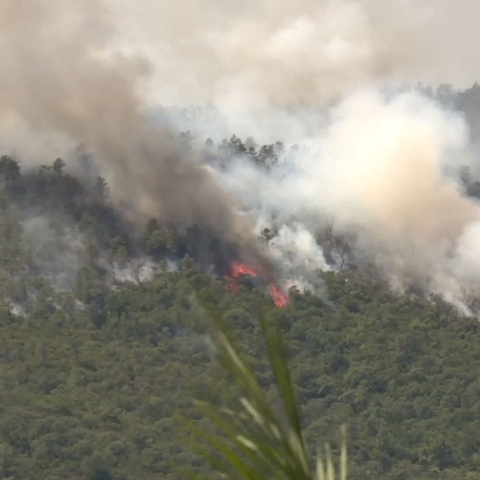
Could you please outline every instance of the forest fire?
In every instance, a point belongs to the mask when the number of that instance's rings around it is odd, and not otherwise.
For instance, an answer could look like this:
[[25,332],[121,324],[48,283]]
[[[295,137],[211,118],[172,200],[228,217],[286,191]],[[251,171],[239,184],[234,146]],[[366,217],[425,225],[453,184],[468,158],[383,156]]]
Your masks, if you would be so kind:
[[233,262],[231,266],[230,275],[233,279],[237,279],[241,277],[242,276],[247,275],[255,277],[257,277],[257,272],[254,270],[239,262]]
[[287,293],[280,289],[280,288],[276,283],[272,283],[270,286],[270,292],[272,296],[272,298],[275,304],[278,308],[285,308],[289,303],[289,298]]
[[[262,277],[257,271],[239,262],[233,262],[230,268],[229,274],[226,276],[227,280],[226,288],[231,291],[236,291],[238,287],[238,281],[242,276]],[[285,308],[289,303],[289,299],[288,294],[281,289],[274,281],[269,287],[271,295],[275,305],[279,308]]]

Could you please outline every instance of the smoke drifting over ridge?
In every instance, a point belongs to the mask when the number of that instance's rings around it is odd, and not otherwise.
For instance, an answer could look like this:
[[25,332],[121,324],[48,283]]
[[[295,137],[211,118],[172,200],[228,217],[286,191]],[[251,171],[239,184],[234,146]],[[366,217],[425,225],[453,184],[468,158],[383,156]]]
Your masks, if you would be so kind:
[[[443,111],[434,102],[414,93],[402,94],[389,99],[374,90],[351,96],[332,111],[332,122],[318,138],[309,140],[309,150],[263,174],[256,168],[241,161],[235,162],[223,176],[223,182],[243,200],[246,208],[268,225],[281,225],[279,238],[271,240],[279,257],[286,259],[287,270],[303,273],[308,270],[328,268],[317,244],[312,241],[329,222],[337,235],[351,239],[350,260],[359,268],[371,265],[398,291],[404,291],[413,285],[429,292],[441,294],[450,301],[459,300],[465,293],[478,291],[480,279],[476,263],[470,261],[480,255],[480,237],[473,238],[480,229],[480,211],[476,200],[466,197],[461,187],[460,170],[469,158],[468,130],[460,115]],[[302,259],[308,260],[308,265],[298,265]]]
[[197,162],[193,153],[187,154],[171,132],[155,127],[147,122],[143,112],[145,106],[139,94],[141,80],[149,73],[149,62],[140,57],[122,55],[109,52],[112,32],[111,15],[106,5],[96,1],[73,0],[68,2],[58,0],[7,0],[0,5],[0,53],[4,70],[0,79],[0,122],[7,126],[13,122],[23,124],[35,132],[60,133],[74,142],[83,142],[98,155],[102,172],[107,177],[116,201],[134,213],[155,216],[174,223],[182,228],[198,223],[208,234],[225,240],[221,246],[227,250],[240,243],[244,255],[256,255],[260,251],[252,243],[252,235],[247,220],[235,213],[235,202],[219,184],[211,173]]
[[[339,268],[327,263],[317,239],[323,226],[332,222],[338,234],[353,239],[351,256],[357,265],[372,265],[400,292],[415,284],[466,309],[461,300],[466,291],[476,295],[480,287],[477,259],[480,255],[480,216],[478,204],[463,193],[459,173],[462,166],[474,166],[478,160],[469,141],[468,126],[460,115],[417,93],[385,93],[393,83],[413,78],[428,79],[440,75],[442,58],[427,60],[434,50],[445,46],[445,65],[452,64],[448,41],[428,23],[435,18],[443,26],[451,8],[444,0],[416,5],[410,1],[359,0],[355,1],[265,0],[256,3],[207,1],[159,2],[29,0],[6,0],[0,4],[0,50],[4,71],[0,79],[0,125],[11,131],[21,124],[33,131],[60,134],[74,142],[83,142],[95,152],[117,202],[135,212],[177,224],[180,228],[198,224],[221,242],[226,257],[243,254],[246,260],[266,259],[255,239],[255,229],[274,226],[280,234],[271,241],[270,252],[291,284],[310,285],[316,269]],[[144,109],[153,96],[167,103],[211,100],[222,108],[227,126],[212,122],[208,127],[244,136],[296,142],[307,147],[267,172],[238,157],[222,170],[203,164],[202,151],[186,151],[175,139],[178,132],[154,126],[145,118]],[[465,0],[466,9],[478,9],[477,4]]]
[[[322,1],[263,0],[258,2],[212,1],[188,2],[144,2],[138,8],[129,2],[119,1],[115,10],[124,11],[142,21],[142,30],[125,21],[125,29],[129,32],[128,43],[133,37],[148,56],[158,60],[155,74],[158,81],[157,96],[167,104],[173,101],[214,101],[224,107],[246,108],[276,106],[320,105],[354,88],[389,72],[408,55],[408,38],[412,24],[408,8],[386,7],[382,1]],[[404,44],[401,50],[396,47],[399,40]],[[389,16],[393,17],[385,24],[384,19]]]
[[152,86],[156,98],[164,104],[213,101],[227,106],[258,102],[279,105],[304,101],[310,106],[346,93],[350,89],[380,80],[423,82],[430,84],[450,82],[464,89],[476,81],[480,65],[480,59],[475,50],[478,39],[477,19],[480,14],[480,4],[475,0],[425,0],[421,2],[385,0],[259,0],[252,2],[210,0],[156,1],[109,0],[124,34],[117,41],[128,50],[139,48],[155,62],[157,83]]

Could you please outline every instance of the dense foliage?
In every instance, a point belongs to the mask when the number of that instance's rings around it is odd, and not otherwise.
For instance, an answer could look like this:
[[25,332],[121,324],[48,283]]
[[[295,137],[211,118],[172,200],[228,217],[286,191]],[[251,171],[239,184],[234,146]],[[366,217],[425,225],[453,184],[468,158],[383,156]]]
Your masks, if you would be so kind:
[[[222,278],[199,270],[175,237],[153,220],[133,239],[126,220],[119,217],[108,203],[108,189],[101,177],[86,185],[64,172],[63,161],[22,175],[16,161],[4,156],[0,161],[0,176],[2,181],[0,255],[0,479],[73,479],[102,480],[185,479],[184,468],[202,471],[218,479],[190,449],[191,436],[182,419],[189,418],[202,427],[206,424],[191,400],[198,397],[229,404],[238,395],[215,362],[210,337],[209,310],[218,309],[236,341],[255,368],[274,406],[278,396],[265,361],[258,319],[259,312],[280,325],[290,349],[291,365],[309,445],[337,439],[340,425],[347,423],[351,478],[480,479],[480,327],[476,318],[461,318],[438,298],[396,297],[381,284],[359,272],[322,273],[326,293],[323,297],[291,291],[292,305],[276,310],[263,286],[244,280],[236,292],[225,290]],[[137,252],[148,255],[156,268],[145,278],[133,273],[118,279],[115,268],[129,269]],[[168,264],[174,256],[183,258],[173,265]]]

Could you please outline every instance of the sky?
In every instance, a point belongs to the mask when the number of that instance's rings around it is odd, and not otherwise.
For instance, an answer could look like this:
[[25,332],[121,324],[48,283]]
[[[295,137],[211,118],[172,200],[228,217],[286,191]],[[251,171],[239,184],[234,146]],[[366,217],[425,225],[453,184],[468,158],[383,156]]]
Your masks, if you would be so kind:
[[[264,0],[249,1],[227,0],[138,0],[109,0],[117,21],[118,30],[115,45],[128,52],[141,52],[151,59],[155,72],[148,91],[151,98],[165,104],[173,104],[231,100],[234,91],[238,102],[245,102],[245,95],[255,101],[265,97],[253,88],[247,94],[238,88],[238,83],[256,83],[261,76],[270,90],[282,90],[277,84],[285,81],[286,89],[297,90],[293,85],[304,82],[306,91],[314,90],[313,97],[320,96],[305,78],[322,78],[324,86],[330,74],[324,68],[338,71],[336,75],[331,75],[331,83],[350,86],[373,78],[396,82],[421,82],[432,85],[450,83],[460,88],[468,87],[480,77],[480,59],[478,19],[480,15],[480,2],[476,0],[423,0],[415,2],[408,0],[360,0],[356,1]],[[343,61],[354,81],[343,74],[337,75]],[[288,101],[297,100],[284,92],[272,98]],[[325,97],[338,93],[331,87],[332,92],[325,92]],[[351,43],[342,51],[342,42]]]

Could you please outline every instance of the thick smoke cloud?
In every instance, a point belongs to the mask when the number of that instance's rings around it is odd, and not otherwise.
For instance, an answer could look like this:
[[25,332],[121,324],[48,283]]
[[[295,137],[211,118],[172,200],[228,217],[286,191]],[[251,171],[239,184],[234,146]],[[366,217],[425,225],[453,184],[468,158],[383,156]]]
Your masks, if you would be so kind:
[[[478,171],[466,121],[460,115],[417,93],[393,93],[392,85],[411,80],[469,83],[480,62],[472,50],[480,6],[476,0],[429,0],[424,2],[372,0],[262,0],[254,2],[195,0],[153,2],[149,1],[105,0],[105,4],[91,0],[6,0],[0,4],[0,54],[4,65],[0,83],[0,123],[11,132],[19,123],[36,132],[54,132],[86,145],[96,153],[118,203],[136,213],[154,216],[183,227],[198,224],[224,243],[227,258],[238,243],[247,259],[259,256],[250,219],[254,218],[258,232],[268,225],[279,233],[270,243],[270,254],[282,268],[287,282],[314,286],[316,269],[339,268],[350,261],[365,269],[372,266],[399,292],[416,286],[429,293],[439,294],[467,311],[465,297],[477,295],[480,282],[477,265],[480,252],[480,217],[478,204],[463,193],[459,172],[464,165]],[[242,136],[252,135],[260,141],[282,140],[307,146],[266,173],[242,158],[232,159],[222,171],[203,165],[201,151],[186,149],[175,140],[177,133],[154,127],[143,114],[149,98],[166,104],[215,103],[223,113],[200,127]],[[328,263],[318,241],[326,227],[341,239],[349,239],[349,253]]]
[[468,129],[460,115],[446,111],[433,102],[416,93],[406,93],[392,97],[370,90],[350,97],[331,110],[331,123],[316,138],[308,140],[309,149],[267,172],[241,160],[232,164],[229,171],[221,173],[224,183],[242,199],[247,210],[252,211],[262,225],[280,225],[279,237],[272,240],[274,252],[281,258],[287,275],[295,275],[295,283],[305,284],[306,273],[322,268],[323,253],[308,239],[319,238],[321,231],[329,225],[337,236],[349,239],[351,261],[361,268],[372,266],[395,290],[403,292],[414,286],[430,293],[436,293],[459,305],[464,296],[473,294],[480,286],[477,262],[472,260],[480,251],[480,208],[476,201],[466,196],[462,189],[460,177],[461,168],[470,159]]
[[186,151],[175,138],[175,134],[149,125],[142,111],[145,106],[139,94],[142,80],[149,74],[150,64],[141,57],[122,55],[111,51],[111,42],[114,31],[111,22],[112,16],[106,5],[93,0],[5,0],[0,5],[0,56],[2,60],[2,74],[0,78],[0,122],[7,126],[23,124],[34,132],[59,133],[75,142],[85,143],[99,157],[102,172],[108,179],[113,194],[122,207],[136,214],[154,216],[183,228],[196,224],[211,236],[223,239],[227,250],[240,242],[245,253],[256,251],[252,241],[252,230],[248,222],[235,213],[235,203],[207,169],[196,160],[194,153]]
[[261,102],[280,103],[307,101],[309,105],[343,93],[349,88],[361,86],[367,81],[377,82],[380,77],[398,82],[421,82],[436,85],[447,81],[465,89],[476,81],[480,67],[480,57],[477,52],[480,5],[477,0],[421,0],[325,0],[258,0],[254,2],[212,0],[154,1],[110,0],[120,22],[124,36],[117,41],[128,50],[139,48],[151,57],[156,65],[156,85],[152,86],[156,97],[164,104],[192,102],[222,101],[225,105]]
[[[480,57],[471,50],[478,36],[473,19],[480,10],[478,3],[468,0],[454,4],[443,0],[422,2],[361,1],[262,1],[249,4],[230,2],[198,2],[179,12],[172,2],[149,10],[157,27],[176,18],[181,19],[155,34],[155,43],[167,59],[156,73],[160,85],[168,85],[167,103],[178,95],[168,71],[182,71],[180,87],[193,100],[212,100],[222,107],[234,134],[251,135],[272,141],[279,139],[310,146],[308,150],[267,174],[240,159],[219,175],[222,182],[242,200],[244,207],[258,219],[259,229],[266,225],[278,227],[280,235],[271,242],[273,253],[297,284],[311,282],[311,271],[328,268],[315,240],[324,224],[333,225],[337,234],[349,239],[356,264],[371,265],[399,292],[414,287],[438,294],[464,308],[463,298],[478,290],[480,279],[471,257],[476,255],[479,214],[478,204],[463,193],[459,173],[462,166],[475,166],[467,125],[460,116],[417,94],[384,94],[386,88],[404,81],[453,82],[465,86],[474,81]],[[322,114],[312,113],[311,108],[323,107]]]
[[256,2],[216,1],[142,2],[140,6],[122,0],[116,3],[120,18],[135,17],[141,22],[141,29],[126,20],[125,28],[129,33],[128,42],[135,38],[138,46],[157,61],[158,97],[167,103],[191,101],[213,101],[226,108],[252,108],[277,106],[320,105],[350,90],[391,72],[407,58],[411,45],[409,35],[415,21],[409,8],[389,2],[388,9],[383,1],[361,1],[263,0]]

